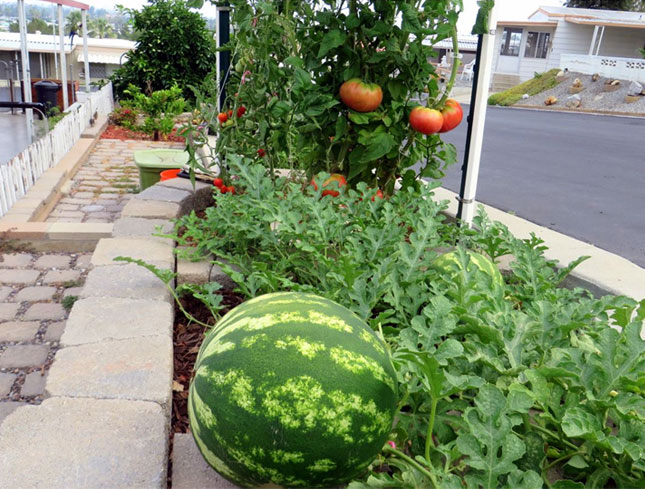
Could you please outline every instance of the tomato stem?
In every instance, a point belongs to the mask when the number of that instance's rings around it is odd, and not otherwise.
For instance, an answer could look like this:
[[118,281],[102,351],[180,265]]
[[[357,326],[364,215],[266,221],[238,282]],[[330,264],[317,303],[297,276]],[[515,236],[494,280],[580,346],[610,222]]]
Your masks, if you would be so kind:
[[453,26],[452,32],[453,58],[453,62],[451,74],[451,77],[447,84],[446,83],[444,94],[435,108],[439,110],[443,109],[453,87],[456,81],[456,78],[458,73],[458,69],[461,63],[459,57],[459,51],[457,30],[455,26]]

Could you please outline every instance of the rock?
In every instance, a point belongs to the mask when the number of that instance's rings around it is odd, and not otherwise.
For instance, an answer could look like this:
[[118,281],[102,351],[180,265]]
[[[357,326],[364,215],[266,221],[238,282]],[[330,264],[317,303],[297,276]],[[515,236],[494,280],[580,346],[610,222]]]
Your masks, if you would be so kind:
[[619,86],[621,84],[620,80],[614,80],[609,83],[609,84],[613,86]]
[[599,80],[600,76],[598,73],[594,73],[591,78],[592,82],[595,82]]
[[577,108],[581,106],[582,101],[580,96],[576,94],[567,98],[565,105],[569,108]]
[[522,97],[523,100],[527,100],[529,97],[529,95],[525,93]]
[[604,96],[603,94],[598,94],[600,95],[596,95],[593,100],[596,102],[601,100],[605,97]]
[[631,96],[638,96],[642,94],[643,92],[643,85],[637,82],[632,82],[629,87],[628,90],[628,95]]
[[562,70],[558,72],[556,76],[558,77],[558,78],[566,76],[565,75],[565,71],[562,71]]
[[572,86],[575,88],[582,88],[583,86],[583,84],[581,80],[582,79],[576,78],[573,83]]
[[632,104],[630,103],[635,103],[641,100],[641,95],[626,95],[625,98],[625,103]]
[[550,96],[546,98],[544,102],[546,106],[549,106],[557,104],[558,100],[558,98],[554,96]]

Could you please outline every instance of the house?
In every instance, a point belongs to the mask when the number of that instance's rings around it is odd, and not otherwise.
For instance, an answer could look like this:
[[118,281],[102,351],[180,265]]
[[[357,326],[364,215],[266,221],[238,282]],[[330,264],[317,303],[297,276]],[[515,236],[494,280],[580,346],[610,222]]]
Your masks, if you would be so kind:
[[[95,81],[109,77],[127,58],[127,52],[135,48],[135,42],[119,39],[102,39],[88,38],[88,53],[90,70],[90,80]],[[28,34],[28,46],[31,74],[32,78],[60,78],[58,63],[60,59],[55,57],[60,50],[60,39],[58,35],[35,34]],[[20,69],[20,33],[0,32],[0,80],[16,79]],[[66,56],[68,79],[84,80],[84,59],[83,40],[82,36],[75,37],[73,47],[70,43],[70,37],[66,36],[64,42]]]
[[525,21],[500,21],[497,28],[495,57],[493,63],[493,90],[503,90],[533,77],[535,73],[539,73],[555,68],[590,74],[598,73],[603,76],[645,82],[645,60],[639,51],[645,47],[645,13],[542,6]]

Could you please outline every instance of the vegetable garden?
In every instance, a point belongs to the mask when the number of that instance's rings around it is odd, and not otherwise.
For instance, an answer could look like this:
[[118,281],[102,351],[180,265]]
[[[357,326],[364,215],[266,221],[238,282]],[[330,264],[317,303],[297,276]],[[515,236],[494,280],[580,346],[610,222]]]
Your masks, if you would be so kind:
[[[192,432],[205,459],[224,476],[244,486],[329,487],[348,482],[350,489],[385,488],[544,488],[561,489],[645,487],[645,341],[641,340],[645,304],[626,297],[594,297],[588,290],[562,288],[563,280],[584,258],[563,267],[546,259],[541,239],[518,240],[502,225],[479,213],[471,230],[445,218],[446,203],[433,199],[444,167],[454,162],[455,150],[438,135],[454,126],[461,109],[448,99],[451,81],[442,87],[429,61],[435,41],[455,36],[461,1],[417,1],[350,0],[255,2],[231,0],[235,37],[230,45],[235,69],[229,84],[226,110],[217,109],[218,91],[195,93],[203,126],[185,129],[195,170],[209,171],[196,154],[206,144],[205,125],[219,137],[212,153],[220,163],[214,206],[180,219],[173,234],[184,254],[197,259],[215,257],[247,301],[220,319],[222,300],[220,284],[179,286],[172,294],[192,294],[212,312],[216,326],[193,320],[207,329],[188,400]],[[170,287],[175,274],[143,263]],[[480,1],[479,30],[485,25],[490,1]],[[422,161],[419,172],[410,168]]]

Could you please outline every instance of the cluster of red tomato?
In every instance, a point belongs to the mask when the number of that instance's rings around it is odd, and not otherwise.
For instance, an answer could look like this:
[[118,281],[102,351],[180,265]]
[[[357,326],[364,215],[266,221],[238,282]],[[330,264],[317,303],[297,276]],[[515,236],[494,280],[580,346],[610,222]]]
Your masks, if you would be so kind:
[[[234,124],[233,117],[233,110],[229,110],[225,112],[220,112],[217,117],[220,124],[224,127],[228,127]],[[241,118],[246,112],[245,106],[239,106],[236,112],[237,118]]]
[[231,185],[232,186],[228,186],[224,185],[224,182],[222,178],[215,178],[213,182],[213,185],[219,189],[222,194],[228,193],[235,194],[236,192],[235,187]]
[[[441,110],[420,106],[413,108],[409,116],[410,125],[416,131],[426,135],[451,131],[460,124],[463,118],[463,111],[461,106],[455,99],[448,99]],[[383,93],[380,85],[365,83],[358,77],[344,82],[340,89],[340,98],[349,108],[359,112],[371,112],[377,109],[383,98]]]
[[[333,173],[323,184],[322,197],[328,196],[337,197],[340,195],[340,189],[347,186],[347,181],[345,177],[341,174]],[[375,195],[370,199],[373,201],[377,198],[383,199],[384,195],[380,188],[378,189]],[[310,185],[314,187],[314,190],[318,191],[318,186],[315,179],[311,179]],[[327,187],[333,184],[335,182],[339,190],[325,189]]]

